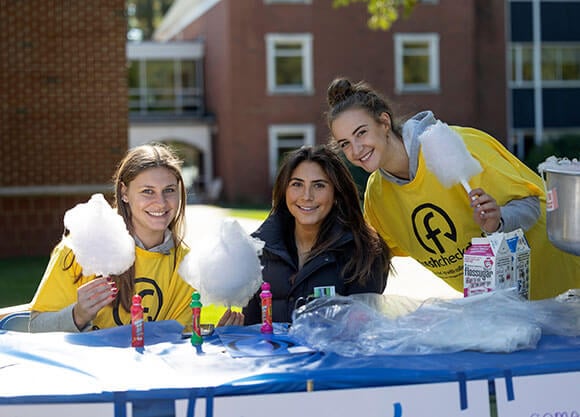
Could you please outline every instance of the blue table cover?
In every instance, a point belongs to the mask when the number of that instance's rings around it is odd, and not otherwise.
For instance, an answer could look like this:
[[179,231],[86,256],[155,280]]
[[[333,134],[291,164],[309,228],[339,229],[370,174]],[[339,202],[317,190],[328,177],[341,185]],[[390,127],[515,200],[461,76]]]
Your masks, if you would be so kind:
[[130,348],[130,325],[80,334],[54,333],[34,334],[0,331],[0,404],[101,401],[118,403],[147,398],[175,399],[305,391],[308,384],[318,390],[371,387],[456,381],[461,385],[470,380],[491,380],[497,378],[507,378],[508,384],[513,376],[580,371],[580,337],[543,336],[536,349],[503,354],[472,352],[432,355],[385,355],[348,358],[329,353],[312,351],[289,338],[283,325],[275,322],[275,335],[261,335],[259,326],[218,328],[213,335],[205,338],[202,346],[193,346],[188,339],[182,337],[182,325],[173,321],[145,323],[145,345],[143,349]]

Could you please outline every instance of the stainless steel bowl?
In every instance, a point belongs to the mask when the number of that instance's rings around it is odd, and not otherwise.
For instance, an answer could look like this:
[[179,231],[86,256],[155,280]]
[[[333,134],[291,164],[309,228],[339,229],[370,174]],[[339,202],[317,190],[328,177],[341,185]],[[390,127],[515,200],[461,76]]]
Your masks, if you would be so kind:
[[580,164],[569,164],[556,165],[552,164],[538,167],[545,183],[547,195],[547,232],[549,240],[557,247],[564,251],[580,256]]

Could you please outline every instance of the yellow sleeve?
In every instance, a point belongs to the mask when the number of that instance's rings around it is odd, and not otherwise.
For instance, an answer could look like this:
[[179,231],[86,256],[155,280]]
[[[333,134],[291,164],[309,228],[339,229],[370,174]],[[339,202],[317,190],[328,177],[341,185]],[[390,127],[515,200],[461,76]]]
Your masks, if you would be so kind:
[[484,132],[471,128],[453,127],[463,137],[470,152],[482,165],[483,172],[470,179],[471,187],[480,187],[486,190],[495,198],[499,205],[504,205],[509,201],[535,195],[545,202],[545,193],[543,184],[540,176],[528,167],[510,152],[498,141]]
[[[76,277],[81,273],[81,268],[73,259],[73,252],[61,242],[61,243],[54,248],[42,279],[31,303],[31,310],[42,312],[51,312],[58,311],[65,307],[69,306],[77,301],[77,291],[78,287],[90,279],[84,276],[75,284]],[[69,269],[65,269],[67,265],[71,265]]]
[[401,248],[399,246],[392,236],[386,232],[386,228],[382,226],[382,221],[395,221],[392,215],[381,215],[381,210],[380,199],[383,192],[381,185],[382,179],[379,172],[375,172],[369,177],[364,197],[364,205],[363,214],[365,219],[379,234],[383,239],[389,248],[392,256],[409,256],[409,254]]

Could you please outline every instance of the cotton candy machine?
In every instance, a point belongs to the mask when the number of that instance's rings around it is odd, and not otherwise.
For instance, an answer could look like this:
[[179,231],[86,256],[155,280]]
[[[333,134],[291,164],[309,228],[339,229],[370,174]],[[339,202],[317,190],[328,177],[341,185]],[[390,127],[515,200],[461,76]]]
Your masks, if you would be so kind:
[[551,156],[538,166],[538,170],[544,181],[546,190],[547,232],[549,240],[561,250],[580,256],[580,162],[576,159],[558,158]]

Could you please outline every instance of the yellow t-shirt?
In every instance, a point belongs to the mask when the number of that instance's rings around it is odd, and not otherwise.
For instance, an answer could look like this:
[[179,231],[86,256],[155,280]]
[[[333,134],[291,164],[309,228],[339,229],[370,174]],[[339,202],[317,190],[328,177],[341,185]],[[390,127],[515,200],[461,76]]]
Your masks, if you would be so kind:
[[[364,203],[365,217],[377,230],[391,248],[394,255],[411,256],[458,291],[463,291],[463,254],[473,237],[481,236],[482,232],[473,219],[469,199],[463,187],[459,184],[446,189],[433,174],[427,170],[422,153],[420,152],[416,177],[406,185],[398,185],[385,180],[378,171],[369,176]],[[511,200],[531,196],[539,196],[541,204],[541,216],[533,227],[525,233],[531,248],[530,285],[530,299],[539,299],[553,297],[571,288],[580,288],[580,258],[557,249],[548,241],[546,229],[545,193],[541,178],[526,166],[492,137],[481,131],[472,128],[452,127],[462,136],[469,151],[482,165],[483,172],[471,178],[469,182],[472,188],[481,187],[492,196],[501,207]]]
[[[145,321],[176,320],[185,326],[191,328],[192,318],[192,312],[190,307],[191,297],[194,290],[188,283],[181,278],[177,272],[180,262],[188,251],[183,245],[177,252],[178,262],[174,265],[175,248],[167,255],[160,253],[150,252],[135,246],[135,294],[141,294]],[[62,241],[54,250],[42,280],[31,303],[31,310],[41,312],[51,312],[58,311],[67,306],[77,302],[77,289],[84,284],[95,278],[95,276],[83,276],[75,283],[75,279],[81,271],[80,265],[74,261],[72,268],[64,270],[63,266],[71,255],[70,250]],[[122,307],[116,308],[109,305],[99,311],[93,322],[93,329],[100,329],[129,324],[131,320],[130,312],[125,311]],[[202,308],[201,319],[202,323],[211,323],[216,324],[226,308],[221,307],[207,306]]]

